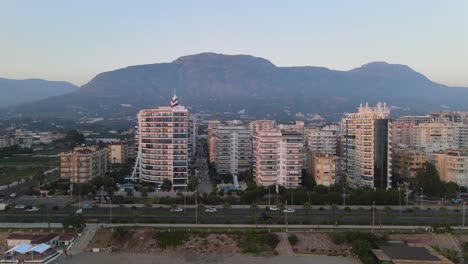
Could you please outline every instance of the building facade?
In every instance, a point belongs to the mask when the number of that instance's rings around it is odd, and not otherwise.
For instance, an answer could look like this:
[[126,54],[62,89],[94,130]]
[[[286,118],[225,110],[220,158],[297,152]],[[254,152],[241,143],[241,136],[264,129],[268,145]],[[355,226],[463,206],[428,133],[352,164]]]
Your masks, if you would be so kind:
[[99,149],[96,147],[76,147],[72,152],[60,154],[60,179],[68,180],[73,183],[86,183],[97,177],[104,176],[107,170],[107,148]]
[[309,166],[310,170],[310,174],[314,179],[317,185],[321,185],[328,186],[334,185],[336,182],[336,162],[337,158],[334,154],[318,153],[310,152],[310,164]]
[[124,142],[119,142],[117,143],[112,143],[108,145],[108,160],[109,164],[126,164],[128,159],[128,149],[129,149],[128,145]]
[[221,125],[221,122],[218,120],[211,120],[209,121],[208,122],[208,137],[207,141],[209,157],[209,161],[211,162],[215,162],[216,158],[216,139],[217,141],[216,132],[217,127]]
[[429,116],[403,116],[396,119],[392,124],[392,139],[394,144],[397,145],[416,146],[415,137],[415,127],[423,123],[427,123],[432,121],[432,117],[428,115]]
[[307,144],[307,150],[317,153],[323,153],[335,155],[337,154],[337,147],[338,139],[337,135],[338,131],[334,128],[328,127],[321,128],[309,128],[305,129],[305,136]]
[[133,178],[138,179],[143,182],[149,182],[160,186],[166,178],[171,181],[173,188],[178,189],[186,187],[188,180],[188,161],[189,114],[187,109],[178,103],[178,98],[174,95],[170,106],[153,109],[147,109],[141,110],[138,114],[138,123],[137,142],[138,148],[136,162],[133,172]]
[[278,184],[287,188],[296,188],[301,184],[301,180],[303,140],[303,135],[295,131],[287,131],[275,130],[265,131],[259,130],[254,139],[253,157],[254,163],[254,177],[258,185],[267,186]]
[[462,123],[456,122],[431,122],[429,123],[425,123],[415,126],[415,146],[423,150],[427,153],[439,152],[444,151],[448,149],[457,149],[464,148],[468,147],[468,125]]
[[[252,163],[252,142],[249,128],[245,126],[218,126],[216,130],[216,149],[215,168],[219,174],[230,174],[237,178],[237,173],[249,170]],[[235,185],[236,181],[234,181]]]
[[424,168],[425,164],[428,159],[428,157],[425,152],[413,149],[397,148],[393,148],[392,153],[392,163],[393,165],[392,170],[393,174],[398,174],[403,177],[408,178],[415,177],[418,169]]
[[433,157],[435,166],[439,173],[440,179],[444,182],[454,182],[463,187],[468,188],[468,150],[447,150],[442,153],[434,153]]
[[366,102],[366,105],[360,105],[357,113],[348,113],[342,120],[342,129],[344,134],[343,151],[345,165],[345,171],[346,183],[349,188],[358,188],[362,187],[375,188],[390,188],[392,171],[391,164],[391,127],[390,110],[385,103],[379,102],[376,107],[370,107]]

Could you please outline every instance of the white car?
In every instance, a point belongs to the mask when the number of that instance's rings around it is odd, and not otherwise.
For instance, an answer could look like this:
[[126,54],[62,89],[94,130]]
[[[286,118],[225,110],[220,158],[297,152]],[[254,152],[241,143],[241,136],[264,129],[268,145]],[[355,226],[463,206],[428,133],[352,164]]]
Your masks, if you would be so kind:
[[276,206],[270,206],[269,209],[271,211],[279,211],[280,209]]
[[25,205],[17,205],[13,208],[18,209],[24,209],[25,207]]
[[77,210],[76,213],[77,214],[82,214],[83,210],[83,208],[82,210],[81,208]]
[[16,193],[11,193],[10,196],[12,198],[16,197],[17,196]]
[[292,208],[286,208],[286,209],[282,211],[285,213],[295,213],[295,210]]
[[170,211],[173,212],[183,212],[183,209],[179,207],[174,207],[176,208],[171,208]]
[[217,212],[217,209],[215,207],[212,207],[208,208],[204,211],[207,212],[213,213]]
[[26,209],[27,212],[36,212],[40,210],[40,209],[36,207],[33,207],[29,209]]

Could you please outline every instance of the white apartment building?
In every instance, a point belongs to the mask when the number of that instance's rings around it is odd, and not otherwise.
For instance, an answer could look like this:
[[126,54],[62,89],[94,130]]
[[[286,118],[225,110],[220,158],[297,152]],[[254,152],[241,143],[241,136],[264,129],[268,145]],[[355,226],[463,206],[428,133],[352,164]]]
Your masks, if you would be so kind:
[[134,178],[144,182],[154,183],[158,185],[162,184],[165,179],[169,179],[172,183],[173,188],[185,188],[188,180],[188,154],[189,130],[188,125],[189,114],[187,109],[178,103],[178,98],[174,95],[170,106],[153,109],[147,109],[141,110],[138,114],[138,121],[137,142],[138,148],[136,162],[133,173]]
[[5,136],[0,136],[0,149],[12,146],[15,144],[15,140],[13,136],[9,135],[3,135]]
[[338,133],[337,128],[328,126],[321,128],[305,128],[305,136],[308,150],[317,153],[323,153],[335,155],[337,152]]
[[216,158],[216,131],[217,127],[221,125],[221,122],[218,120],[212,120],[208,121],[208,132],[207,130],[208,136],[207,143],[208,147],[209,159],[210,162],[215,162]]
[[73,183],[86,183],[97,177],[104,176],[107,170],[107,148],[100,149],[93,147],[75,147],[73,151],[68,153],[62,153],[59,155],[61,164],[60,169],[60,178],[63,179],[68,180]]
[[457,122],[432,122],[428,123],[423,123],[415,126],[415,146],[423,150],[427,153],[440,152],[449,149],[456,149],[468,147],[468,125]]
[[237,184],[237,173],[249,170],[252,162],[252,142],[249,128],[245,126],[218,126],[216,130],[216,153],[215,166],[218,173],[223,174],[231,174],[234,178],[234,184]]
[[442,153],[433,153],[434,162],[435,166],[439,172],[440,178],[443,182],[454,182],[463,187],[468,188],[468,150],[447,150]]
[[349,113],[342,119],[343,135],[343,149],[346,183],[349,188],[369,187],[370,188],[390,188],[392,178],[391,141],[391,129],[390,108],[384,103],[379,103],[374,107],[370,107],[366,102],[366,105],[360,105],[357,113]]
[[303,134],[293,131],[269,130],[271,131],[260,131],[256,134],[254,142],[254,151],[253,155],[254,163],[254,176],[258,185],[267,186],[278,184],[287,188],[295,188],[299,186],[301,182],[302,159],[303,139]]
[[278,129],[278,125],[276,121],[274,120],[268,120],[264,119],[266,120],[257,120],[250,122],[249,126],[251,131],[251,136],[254,137],[258,132],[263,131],[270,131]]
[[408,146],[416,146],[415,137],[415,127],[423,123],[427,123],[432,121],[432,117],[428,115],[426,116],[403,116],[396,119],[392,124],[392,140],[395,145],[399,145],[402,144]]

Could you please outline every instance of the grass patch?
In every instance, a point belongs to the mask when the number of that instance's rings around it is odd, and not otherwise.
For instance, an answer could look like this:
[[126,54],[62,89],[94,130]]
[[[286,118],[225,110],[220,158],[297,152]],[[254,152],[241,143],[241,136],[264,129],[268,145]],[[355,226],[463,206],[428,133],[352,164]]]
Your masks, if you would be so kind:
[[239,246],[243,251],[245,253],[259,254],[265,252],[270,252],[274,250],[279,242],[279,238],[276,234],[264,232],[249,232],[240,235]]
[[0,185],[3,185],[11,183],[22,179],[28,177],[32,176],[36,174],[38,170],[36,169],[22,169],[22,170],[10,168],[4,168],[0,169]]
[[188,241],[190,237],[188,233],[183,231],[174,231],[172,232],[161,232],[155,233],[153,237],[158,242],[158,246],[163,249],[167,248],[168,247],[174,247],[179,246],[183,244],[187,241]]

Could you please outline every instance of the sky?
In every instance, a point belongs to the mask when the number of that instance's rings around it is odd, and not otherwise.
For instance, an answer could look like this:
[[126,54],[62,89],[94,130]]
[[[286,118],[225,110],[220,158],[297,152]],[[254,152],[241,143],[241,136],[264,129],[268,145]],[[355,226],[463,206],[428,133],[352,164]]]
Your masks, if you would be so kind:
[[437,0],[361,0],[352,1],[324,0],[320,1],[306,0],[285,1],[281,0],[241,0],[231,1],[209,0],[140,1],[108,0],[52,1],[0,0],[0,77],[16,79],[37,78],[68,81],[77,85],[83,85],[99,73],[133,65],[169,62],[181,56],[205,52],[213,52],[227,54],[248,54],[268,59],[277,66],[321,66],[338,70],[349,70],[373,61],[385,61],[390,63],[405,64],[436,82],[453,86],[468,86],[468,0],[441,1]]

